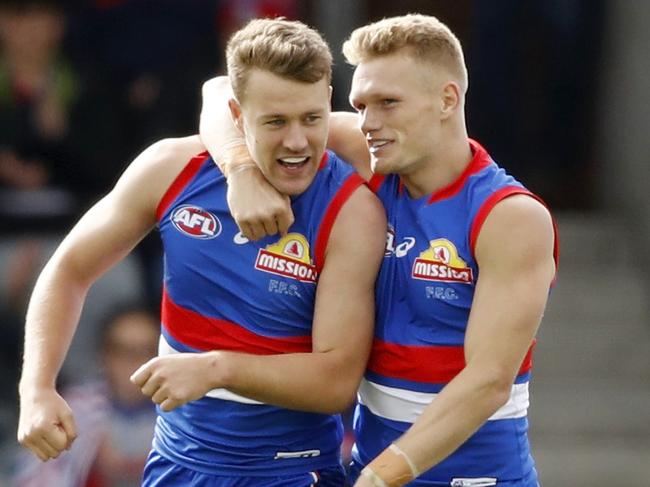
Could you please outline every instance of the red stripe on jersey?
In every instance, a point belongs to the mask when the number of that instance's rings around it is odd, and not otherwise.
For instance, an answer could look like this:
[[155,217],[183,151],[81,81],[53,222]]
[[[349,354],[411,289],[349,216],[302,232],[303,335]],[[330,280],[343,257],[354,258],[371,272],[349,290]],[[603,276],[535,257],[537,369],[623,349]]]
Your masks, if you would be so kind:
[[357,188],[366,182],[356,173],[352,173],[348,178],[341,186],[330,202],[322,220],[315,243],[315,265],[318,273],[321,273],[325,260],[325,253],[331,231],[341,208]]
[[449,185],[431,194],[428,200],[428,204],[440,201],[451,197],[459,192],[469,177],[485,168],[492,162],[486,151],[479,143],[471,139],[468,139],[469,144],[474,155],[471,161],[460,176],[460,177]]
[[209,157],[209,153],[205,151],[193,157],[174,180],[161,199],[156,210],[156,217],[158,221],[160,221],[165,212],[176,198],[183,190],[196,174],[205,160]]
[[323,169],[327,166],[329,159],[329,154],[326,150],[323,155],[319,164],[318,170],[322,170]]
[[368,182],[368,186],[373,193],[377,193],[377,192],[381,186],[384,181],[386,177],[385,175],[377,174],[373,174],[371,178]]
[[[389,343],[375,338],[367,369],[373,372],[386,377],[424,383],[439,384],[449,383],[465,366],[464,350],[462,346],[425,346],[401,345]],[[519,370],[518,375],[528,372],[532,367],[532,353],[535,343],[534,341],[526,355]]]
[[[470,251],[475,258],[475,246],[481,229],[488,215],[495,205],[507,197],[520,194],[529,196],[538,201],[548,209],[548,207],[542,199],[528,190],[517,186],[508,186],[498,190],[487,198],[479,209],[473,221],[470,233]],[[557,276],[557,272],[559,265],[559,241],[556,220],[552,218],[553,229],[554,233],[554,243],[553,256],[555,261],[556,273],[552,285],[554,285]]]
[[162,304],[162,324],[174,339],[190,347],[201,350],[228,350],[261,355],[284,353],[311,352],[311,336],[279,337],[270,337],[259,335],[246,329],[242,326],[228,321],[204,316],[194,311],[185,308],[173,302],[168,293],[164,290]]

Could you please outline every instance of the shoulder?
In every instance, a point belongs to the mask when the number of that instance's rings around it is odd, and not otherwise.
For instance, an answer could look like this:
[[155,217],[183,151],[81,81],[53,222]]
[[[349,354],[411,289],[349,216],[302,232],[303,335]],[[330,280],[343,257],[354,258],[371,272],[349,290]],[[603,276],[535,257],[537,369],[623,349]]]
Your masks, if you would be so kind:
[[198,136],[163,139],[151,145],[138,155],[128,167],[114,188],[113,192],[120,197],[135,197],[146,200],[147,206],[155,207],[174,180],[193,157],[205,151]]
[[513,262],[527,262],[531,263],[552,260],[555,237],[554,223],[549,210],[539,201],[531,195],[518,194],[506,198],[500,201],[495,205],[487,216],[484,224],[478,236],[475,251],[477,261],[481,267],[493,263]]
[[357,246],[361,247],[368,246],[379,249],[383,255],[385,243],[387,223],[384,209],[377,196],[363,183],[350,196],[341,209],[332,231],[332,241],[347,246]]

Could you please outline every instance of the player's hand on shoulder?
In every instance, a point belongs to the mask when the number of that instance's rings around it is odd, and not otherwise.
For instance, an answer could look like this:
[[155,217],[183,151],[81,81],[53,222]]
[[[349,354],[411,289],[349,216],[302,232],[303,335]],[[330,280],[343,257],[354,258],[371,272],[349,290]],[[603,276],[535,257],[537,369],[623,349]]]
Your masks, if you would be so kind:
[[53,389],[45,389],[41,390],[31,390],[27,393],[21,392],[21,404],[17,438],[20,444],[34,453],[37,457],[43,461],[58,457],[63,451],[70,448],[77,435],[75,423],[71,409],[63,398]]
[[163,411],[168,412],[184,404],[201,398],[210,390],[214,388],[208,376],[212,361],[210,353],[181,353],[153,358],[145,363],[131,375],[130,380],[141,389],[143,394],[150,397],[154,403],[160,405]]

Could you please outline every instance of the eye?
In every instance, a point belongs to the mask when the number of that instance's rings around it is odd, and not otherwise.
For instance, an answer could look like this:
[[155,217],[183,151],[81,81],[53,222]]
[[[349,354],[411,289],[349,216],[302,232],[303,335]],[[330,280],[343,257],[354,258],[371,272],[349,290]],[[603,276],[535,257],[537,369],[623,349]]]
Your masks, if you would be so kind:
[[308,115],[305,120],[306,120],[307,123],[312,124],[317,123],[322,117],[318,115]]
[[396,99],[389,98],[385,98],[381,100],[383,106],[391,106],[397,103],[399,101]]
[[265,121],[265,125],[273,127],[279,127],[283,125],[284,124],[284,120],[282,119],[272,119],[266,122]]

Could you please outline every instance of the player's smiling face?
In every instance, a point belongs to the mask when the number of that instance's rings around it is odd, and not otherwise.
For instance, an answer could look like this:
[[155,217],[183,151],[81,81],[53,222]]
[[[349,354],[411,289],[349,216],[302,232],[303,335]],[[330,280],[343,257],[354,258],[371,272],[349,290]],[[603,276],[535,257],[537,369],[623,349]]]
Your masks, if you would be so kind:
[[253,69],[249,75],[244,96],[240,106],[235,102],[231,103],[231,109],[239,127],[243,130],[248,148],[253,158],[268,181],[282,193],[290,195],[300,194],[306,190],[314,178],[324,151],[328,133],[331,89],[325,78],[315,83],[300,82],[279,76],[265,70]]
[[371,157],[371,164],[373,172],[384,174],[394,173],[408,174],[421,168],[435,152],[440,133],[440,107],[436,94],[436,81],[432,66],[425,61],[419,60],[401,51],[395,53],[370,59],[359,64],[354,73],[350,95],[350,103],[358,111],[360,127],[366,138]]

